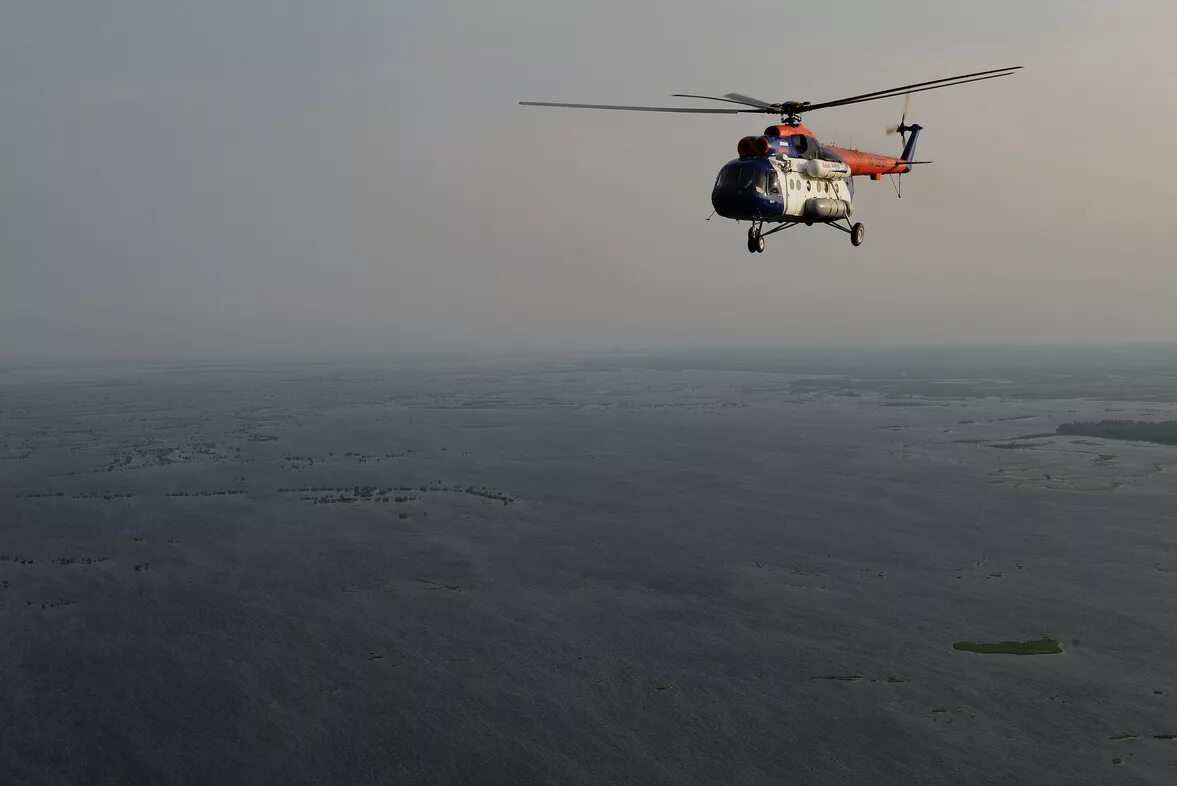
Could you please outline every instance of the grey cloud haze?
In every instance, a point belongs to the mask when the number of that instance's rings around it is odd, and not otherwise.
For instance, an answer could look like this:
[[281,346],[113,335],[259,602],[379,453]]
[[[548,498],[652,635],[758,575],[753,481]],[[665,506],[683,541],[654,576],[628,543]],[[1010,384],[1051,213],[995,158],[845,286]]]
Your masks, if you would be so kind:
[[[1177,190],[1163,169],[1177,126],[1177,61],[1168,42],[1177,14],[1168,3],[991,2],[962,9],[931,2],[832,5],[624,3],[159,3],[112,0],[103,4],[10,2],[0,6],[0,356],[182,355],[681,346],[1174,340],[1177,336],[1177,275],[1167,230]],[[767,97],[822,99],[1009,63],[1027,66],[1016,78],[913,96],[911,116],[927,128],[920,154],[938,163],[905,180],[902,201],[887,183],[861,182],[857,209],[869,235],[859,250],[828,229],[793,230],[771,238],[767,254],[747,255],[739,225],[707,217],[710,182],[741,136],[761,129],[764,119],[611,113],[519,107],[518,99],[659,103],[670,93],[739,91]],[[806,120],[823,138],[887,152],[898,143],[881,133],[900,113],[898,100],[815,113]]]

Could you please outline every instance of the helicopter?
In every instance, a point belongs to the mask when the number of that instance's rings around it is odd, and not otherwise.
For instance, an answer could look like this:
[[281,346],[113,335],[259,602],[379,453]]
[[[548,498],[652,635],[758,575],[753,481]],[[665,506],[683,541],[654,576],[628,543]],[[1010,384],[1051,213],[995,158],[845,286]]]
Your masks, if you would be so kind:
[[[853,247],[861,246],[866,236],[862,222],[852,223],[855,176],[878,181],[885,175],[897,175],[896,193],[901,197],[901,177],[915,166],[933,163],[914,159],[922,125],[906,122],[911,94],[1013,75],[1021,66],[1012,66],[905,85],[824,102],[794,101],[769,102],[739,93],[726,93],[722,97],[674,93],[672,97],[726,102],[742,108],[715,108],[642,106],[522,101],[519,105],[611,110],[700,114],[732,114],[755,113],[779,116],[780,123],[768,126],[760,136],[744,136],[737,144],[738,157],[720,168],[710,196],[715,213],[727,219],[752,222],[747,235],[747,251],[756,253],[765,251],[765,237],[795,226],[821,224],[849,234]],[[801,121],[802,115],[811,111],[904,96],[904,107],[899,124],[886,129],[888,134],[899,133],[904,147],[898,157],[824,144]],[[765,231],[765,224],[777,225]]]

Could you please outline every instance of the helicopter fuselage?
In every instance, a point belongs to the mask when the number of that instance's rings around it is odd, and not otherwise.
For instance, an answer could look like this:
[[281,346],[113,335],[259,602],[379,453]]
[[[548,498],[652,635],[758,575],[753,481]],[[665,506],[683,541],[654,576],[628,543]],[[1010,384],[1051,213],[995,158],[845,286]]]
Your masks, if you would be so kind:
[[819,159],[779,158],[734,159],[720,170],[712,191],[712,204],[718,215],[730,219],[769,222],[811,222],[837,220],[852,215],[854,187],[847,164]]
[[743,137],[737,147],[740,157],[729,162],[719,171],[712,192],[712,204],[717,214],[728,219],[775,223],[811,223],[840,221],[853,215],[854,176],[867,176],[877,181],[884,174],[901,174],[908,171],[920,128],[913,127],[912,137],[901,156],[895,157],[821,144],[805,126],[782,124],[768,127],[761,137]]

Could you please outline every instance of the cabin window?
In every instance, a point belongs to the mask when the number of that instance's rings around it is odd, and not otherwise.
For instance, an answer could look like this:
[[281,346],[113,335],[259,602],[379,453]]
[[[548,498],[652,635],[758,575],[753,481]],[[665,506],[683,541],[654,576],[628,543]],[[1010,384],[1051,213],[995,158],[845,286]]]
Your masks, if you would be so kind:
[[767,193],[774,195],[780,194],[780,185],[779,180],[775,172],[766,173],[766,177],[768,185]]

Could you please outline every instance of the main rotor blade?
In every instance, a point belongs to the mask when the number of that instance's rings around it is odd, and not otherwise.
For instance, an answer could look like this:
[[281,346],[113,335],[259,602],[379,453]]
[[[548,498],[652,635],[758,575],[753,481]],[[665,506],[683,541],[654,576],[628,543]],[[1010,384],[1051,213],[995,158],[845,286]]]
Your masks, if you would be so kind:
[[[922,92],[929,89],[936,89],[974,81],[981,81],[985,78],[994,78],[1010,75],[1023,66],[1014,66],[932,80],[848,97],[831,101],[812,104],[805,107],[803,111],[810,111],[817,109],[890,97],[907,92]],[[913,88],[923,88],[918,90]]]
[[519,101],[519,105],[576,108],[635,111],[684,113],[717,114],[762,113],[761,109],[729,109],[639,106],[619,105],[606,105],[571,103]]
[[771,108],[775,110],[777,106],[771,103],[745,95],[732,92],[725,94],[725,98],[743,102],[754,106],[758,106],[767,109]]
[[[701,114],[780,113],[793,115],[820,109],[882,99],[964,84],[1012,75],[1023,66],[1013,66],[917,83],[815,104],[793,101],[775,104],[738,93],[728,93],[721,97],[686,94],[675,94],[675,97],[687,97],[728,102],[750,107],[746,109],[734,109],[587,104],[577,103],[519,101],[520,105],[631,111]],[[906,115],[906,102],[905,98],[904,120]]]
[[[864,98],[846,99],[801,107],[801,111],[808,112],[813,110],[860,103],[896,97],[902,92],[894,92],[881,95],[873,95]],[[1008,72],[958,81],[945,84],[939,84],[906,91],[911,94],[947,87],[950,87],[1012,75],[1015,72],[1009,71]]]
[[[747,97],[736,98],[732,97],[718,97],[689,94],[672,94],[672,97],[684,97],[718,101],[739,104],[767,110],[771,109],[771,105],[751,99],[743,100]],[[726,94],[729,96],[733,96],[736,94]]]

